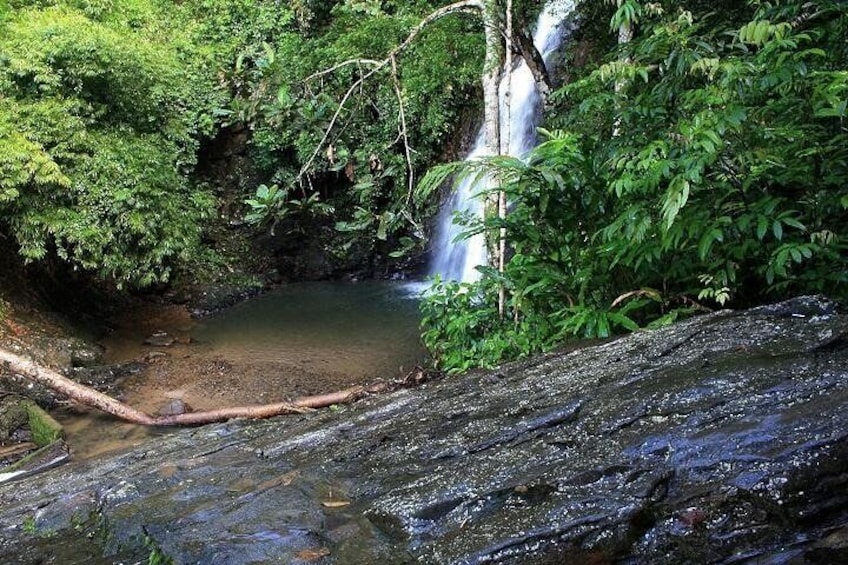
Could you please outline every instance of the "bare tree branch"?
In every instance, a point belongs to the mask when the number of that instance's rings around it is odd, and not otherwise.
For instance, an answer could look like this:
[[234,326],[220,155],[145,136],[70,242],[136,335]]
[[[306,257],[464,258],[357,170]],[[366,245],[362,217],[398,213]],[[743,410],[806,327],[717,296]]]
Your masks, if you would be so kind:
[[408,136],[408,132],[404,107],[403,98],[398,77],[396,59],[393,57],[391,61],[393,84],[399,107],[400,129],[400,136],[402,137],[408,171],[408,182],[407,205],[411,202],[414,189],[414,172],[411,155],[411,151]]
[[135,409],[93,389],[85,387],[50,369],[36,363],[31,359],[17,355],[4,349],[0,349],[0,362],[6,363],[12,371],[18,373],[63,395],[73,399],[82,404],[93,407],[127,421],[143,425],[155,425],[155,418],[145,413]]
[[344,95],[322,137],[310,157],[302,167],[298,175],[298,181],[302,180],[303,176],[307,174],[326,142],[349,98],[369,78],[385,67],[391,65],[398,55],[405,50],[426,27],[444,16],[455,13],[482,10],[484,0],[463,0],[438,9],[424,18],[411,30],[406,39],[388,53],[384,60],[376,61],[365,59],[353,59],[339,63],[330,68],[307,77],[306,81],[327,74],[345,66],[360,63],[367,64],[372,67],[370,71],[361,75],[350,87]]
[[304,82],[309,82],[313,80],[330,74],[346,66],[354,65],[375,66],[379,66],[383,63],[380,61],[369,59],[351,59],[339,63],[331,67],[314,73],[303,79]]

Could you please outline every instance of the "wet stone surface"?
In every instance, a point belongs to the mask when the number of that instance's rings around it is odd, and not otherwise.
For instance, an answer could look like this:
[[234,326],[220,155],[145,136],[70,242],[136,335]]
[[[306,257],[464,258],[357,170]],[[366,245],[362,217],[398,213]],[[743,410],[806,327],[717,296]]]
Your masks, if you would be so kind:
[[[362,402],[351,408],[259,422],[240,421],[179,431],[119,455],[59,469],[0,489],[0,562],[33,562],[32,552],[72,552],[146,560],[153,546],[179,563],[603,563],[616,560],[628,563],[848,563],[848,317],[826,300],[803,298],[741,313],[721,312],[652,332],[643,332],[606,344],[438,382]],[[82,525],[97,523],[98,536],[79,536]],[[48,550],[37,534],[52,534]]]

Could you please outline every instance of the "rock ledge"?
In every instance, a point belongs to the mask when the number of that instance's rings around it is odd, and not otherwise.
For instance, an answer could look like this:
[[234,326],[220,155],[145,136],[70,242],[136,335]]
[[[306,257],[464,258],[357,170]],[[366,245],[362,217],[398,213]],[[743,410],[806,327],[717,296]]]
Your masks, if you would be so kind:
[[[848,563],[848,317],[825,298],[805,297],[744,312],[720,312],[651,332],[641,332],[607,344],[450,379],[362,402],[351,409],[261,422],[239,422],[182,430],[118,456],[59,469],[0,489],[0,562],[111,563],[116,557],[144,559],[154,550],[180,563],[604,563],[767,562]],[[109,534],[98,542],[85,536],[86,528]],[[36,533],[59,533],[45,542]]]

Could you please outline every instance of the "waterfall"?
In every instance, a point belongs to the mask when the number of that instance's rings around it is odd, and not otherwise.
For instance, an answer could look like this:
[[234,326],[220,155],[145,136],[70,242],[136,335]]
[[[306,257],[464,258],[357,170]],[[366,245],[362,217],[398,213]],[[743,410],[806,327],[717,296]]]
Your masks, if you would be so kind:
[[[483,202],[477,193],[484,187],[476,185],[473,178],[464,179],[444,205],[438,217],[433,256],[429,271],[429,275],[440,275],[442,279],[472,282],[480,278],[476,266],[486,265],[487,255],[484,235],[480,234],[461,241],[454,241],[463,228],[453,222],[456,215],[483,217]],[[519,157],[523,156],[536,144],[536,129],[541,117],[541,99],[530,69],[522,59],[520,65],[510,73],[510,136],[508,154]],[[538,18],[533,40],[536,47],[546,62],[552,53],[559,48],[564,36],[564,22],[573,9],[574,0],[550,0]],[[474,145],[465,160],[471,160],[485,155],[485,143],[484,126],[480,128]],[[502,110],[504,106],[503,95],[508,74],[504,73],[500,89]]]

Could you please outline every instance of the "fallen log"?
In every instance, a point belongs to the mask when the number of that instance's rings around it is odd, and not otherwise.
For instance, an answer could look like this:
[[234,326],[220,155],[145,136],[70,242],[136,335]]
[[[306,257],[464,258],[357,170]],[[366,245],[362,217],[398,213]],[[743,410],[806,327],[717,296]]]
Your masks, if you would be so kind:
[[262,419],[280,415],[310,412],[314,409],[332,405],[352,402],[364,396],[368,391],[364,386],[358,386],[327,394],[303,397],[290,402],[235,407],[165,416],[153,416],[130,406],[107,395],[72,380],[51,369],[37,363],[31,359],[0,348],[0,361],[10,370],[42,385],[80,404],[95,408],[128,422],[148,426],[164,426],[197,425],[224,421],[237,418]]
[[196,412],[191,412],[175,415],[155,417],[153,425],[160,426],[185,425],[196,425],[223,421],[238,418],[262,419],[284,414],[309,412],[315,409],[337,404],[350,403],[362,397],[366,392],[365,387],[358,386],[331,393],[313,396],[303,397],[290,402],[224,408],[215,410]]

